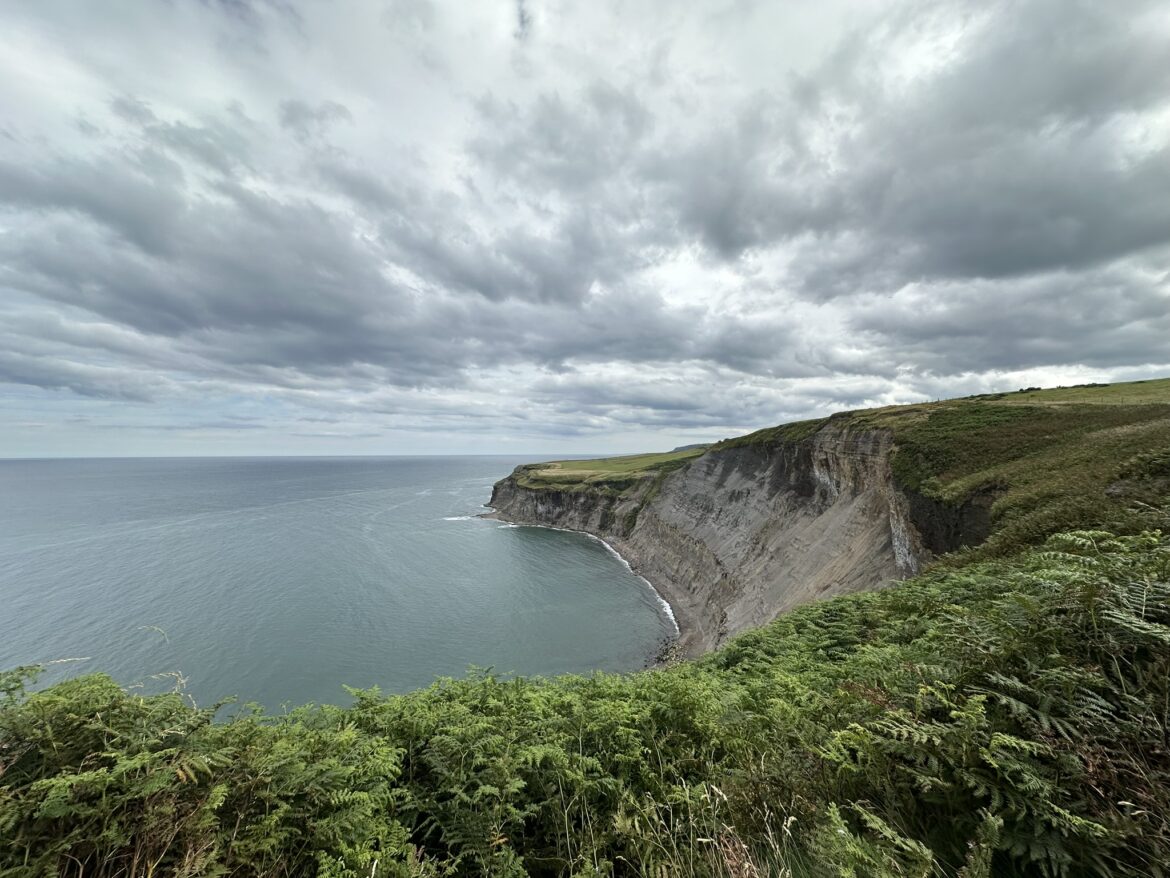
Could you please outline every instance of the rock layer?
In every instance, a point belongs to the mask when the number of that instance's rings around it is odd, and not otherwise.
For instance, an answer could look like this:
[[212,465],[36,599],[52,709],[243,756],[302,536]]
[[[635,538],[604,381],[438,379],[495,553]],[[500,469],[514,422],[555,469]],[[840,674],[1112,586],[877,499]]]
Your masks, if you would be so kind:
[[913,521],[910,498],[897,488],[890,471],[891,438],[885,431],[856,429],[830,422],[808,438],[715,448],[665,476],[647,478],[619,492],[600,485],[564,490],[527,487],[514,474],[496,484],[489,504],[503,520],[584,531],[606,540],[672,604],[681,629],[679,651],[688,657],[713,649],[738,632],[769,622],[780,613],[813,600],[878,587],[916,572],[931,554]]

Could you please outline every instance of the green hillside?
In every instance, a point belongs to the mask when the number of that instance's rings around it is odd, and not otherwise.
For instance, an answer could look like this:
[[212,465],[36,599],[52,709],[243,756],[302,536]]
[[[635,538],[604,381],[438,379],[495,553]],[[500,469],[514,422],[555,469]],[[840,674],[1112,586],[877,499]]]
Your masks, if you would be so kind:
[[896,443],[891,467],[899,486],[956,508],[980,494],[989,500],[993,531],[982,554],[1006,554],[1061,529],[1089,526],[1103,519],[1118,520],[1135,504],[1156,502],[1170,490],[1170,378],[1149,381],[992,394],[938,402],[849,412],[822,419],[767,429],[715,445],[715,449],[770,444],[807,438],[829,424],[858,429],[890,430]]
[[[308,707],[278,718],[247,712],[213,723],[214,707],[196,710],[178,694],[144,698],[100,676],[81,677],[34,693],[23,688],[33,669],[0,674],[0,877],[67,875],[372,875],[422,876],[719,876],[723,878],[999,878],[1003,876],[1166,876],[1170,867],[1170,381],[989,396],[844,414],[833,422],[893,431],[895,477],[925,503],[958,506],[980,497],[989,501],[995,527],[987,547],[950,556],[930,571],[895,587],[806,606],[698,661],[636,674],[533,680],[478,674],[399,697],[360,692],[353,708]],[[556,486],[616,481],[681,465],[688,458],[667,454],[540,466],[529,477]],[[825,421],[769,429],[715,446],[768,445],[811,436]]]
[[669,452],[619,456],[593,459],[552,461],[519,467],[518,482],[528,488],[574,491],[586,489],[620,491],[647,477],[665,475],[704,453],[706,446],[697,446]]

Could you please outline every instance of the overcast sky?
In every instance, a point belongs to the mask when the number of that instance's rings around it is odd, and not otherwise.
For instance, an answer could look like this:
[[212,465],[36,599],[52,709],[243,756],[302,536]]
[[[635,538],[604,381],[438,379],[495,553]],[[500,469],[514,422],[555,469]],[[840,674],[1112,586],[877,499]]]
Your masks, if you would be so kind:
[[0,0],[0,456],[150,454],[555,453],[665,449],[843,409],[1029,386],[1170,375],[1170,10],[1164,0],[1044,0],[945,2],[814,0],[589,0],[368,0]]

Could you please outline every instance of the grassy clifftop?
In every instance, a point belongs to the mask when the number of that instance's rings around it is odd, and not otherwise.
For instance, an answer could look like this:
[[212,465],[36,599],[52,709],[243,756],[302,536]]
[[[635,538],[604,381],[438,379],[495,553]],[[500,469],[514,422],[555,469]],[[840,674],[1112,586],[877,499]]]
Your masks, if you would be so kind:
[[552,461],[519,467],[514,476],[520,485],[527,488],[568,491],[595,490],[621,492],[642,480],[661,476],[679,468],[689,461],[702,455],[706,448],[699,446],[670,452],[620,456],[594,459]]
[[[1001,429],[1006,425],[1030,420],[1040,415],[1057,416],[1070,412],[1096,412],[1090,417],[1107,417],[1108,408],[1117,407],[1155,416],[1166,417],[1166,409],[1170,408],[1170,378],[1109,384],[1094,384],[1046,389],[1032,388],[1011,392],[987,394],[932,402],[892,406],[841,413],[829,417],[785,424],[760,430],[715,444],[714,449],[796,440],[811,435],[831,421],[841,421],[858,425],[893,430],[898,438],[903,438],[912,427],[928,423],[934,418],[956,418],[975,428],[998,427],[1006,440],[997,448],[964,448],[972,457],[994,459],[1000,456],[1002,447],[1019,437],[1010,429]],[[952,434],[944,444],[951,445]],[[1015,409],[1015,416],[1004,412]],[[1018,412],[1022,408],[1031,410],[1026,413]]]
[[1115,519],[1136,502],[1154,503],[1164,493],[1170,481],[1170,380],[990,395],[907,409],[888,409],[854,415],[857,422],[891,429],[897,443],[891,466],[899,484],[955,507],[981,494],[989,498],[993,532],[986,550],[1003,554],[1061,529],[1086,526],[1104,517]]
[[1007,554],[1059,530],[1089,525],[1106,517],[1115,521],[1136,503],[1156,503],[1170,485],[1170,378],[1147,381],[989,394],[959,399],[841,413],[828,418],[781,425],[718,443],[712,451],[747,446],[767,446],[809,438],[831,423],[838,427],[891,432],[895,447],[890,464],[899,487],[955,508],[976,498],[987,500],[993,529],[983,554]]
[[992,482],[1009,465],[1024,458],[1034,458],[1044,476],[1056,474],[1059,462],[1073,445],[1083,444],[1101,452],[1097,458],[1159,443],[1170,420],[1170,378],[1136,382],[990,394],[943,401],[844,412],[825,418],[781,425],[717,443],[712,450],[795,441],[811,436],[830,423],[862,429],[890,430],[896,442],[895,472],[908,488],[929,490],[943,497],[958,498],[975,486]]
[[590,491],[621,495],[650,479],[659,479],[704,454],[745,447],[770,447],[809,439],[825,428],[889,431],[895,442],[890,466],[900,488],[955,510],[975,500],[987,506],[991,533],[979,552],[986,556],[1008,554],[1058,531],[1087,526],[1106,518],[1118,523],[1134,505],[1156,503],[1170,485],[1170,378],[1145,381],[989,394],[944,401],[862,410],[768,428],[710,446],[664,453],[539,463],[518,468],[515,478],[520,486],[534,490]]

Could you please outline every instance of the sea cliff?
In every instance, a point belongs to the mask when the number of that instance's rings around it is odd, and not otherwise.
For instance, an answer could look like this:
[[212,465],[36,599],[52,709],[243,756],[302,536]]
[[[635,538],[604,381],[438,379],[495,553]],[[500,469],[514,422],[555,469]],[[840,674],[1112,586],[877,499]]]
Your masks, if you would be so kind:
[[607,541],[671,603],[680,626],[679,652],[688,656],[712,650],[736,633],[767,623],[784,611],[814,600],[876,587],[914,574],[931,554],[912,520],[912,500],[896,486],[890,468],[891,435],[888,430],[860,428],[831,418],[808,435],[713,447],[666,473],[651,469],[634,477],[559,485],[530,478],[540,467],[523,466],[495,485],[489,505],[502,520],[567,528],[590,533]]
[[678,652],[688,657],[712,650],[739,632],[765,624],[787,610],[820,599],[879,587],[915,574],[935,558],[967,545],[980,557],[1007,557],[1056,533],[1105,521],[1138,523],[1141,509],[1161,502],[1170,486],[1170,379],[1152,381],[989,394],[961,399],[840,413],[827,418],[772,427],[707,447],[685,447],[670,453],[524,465],[496,484],[489,504],[503,520],[584,531],[606,540],[671,603],[681,630]]

